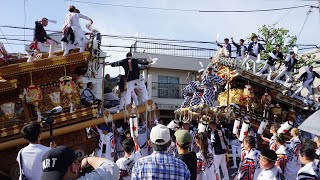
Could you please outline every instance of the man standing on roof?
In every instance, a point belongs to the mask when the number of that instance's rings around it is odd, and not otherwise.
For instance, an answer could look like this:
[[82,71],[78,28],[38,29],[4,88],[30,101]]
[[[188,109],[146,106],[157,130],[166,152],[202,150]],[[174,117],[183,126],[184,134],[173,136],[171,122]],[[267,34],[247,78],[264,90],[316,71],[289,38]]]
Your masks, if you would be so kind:
[[287,85],[290,80],[292,76],[292,72],[294,71],[294,67],[298,62],[296,58],[296,54],[294,52],[290,52],[290,56],[288,57],[287,58],[284,63],[285,64],[285,68],[280,72],[281,73],[277,75],[273,81],[273,82],[277,82],[284,74],[286,76],[286,80],[284,84],[286,87]]
[[299,79],[303,81],[302,86],[298,89],[296,90],[292,96],[292,97],[299,93],[300,92],[305,88],[308,90],[308,94],[307,94],[305,102],[306,102],[309,97],[312,93],[312,85],[314,81],[315,77],[320,78],[320,76],[317,72],[313,71],[313,66],[311,66],[306,68],[306,72],[301,75]]
[[46,30],[43,28],[46,27],[48,24],[48,19],[46,18],[42,18],[41,20],[37,21],[35,21],[35,26],[34,33],[33,42],[30,46],[30,49],[34,51],[33,52],[26,62],[32,62],[38,53],[39,54],[40,52],[44,52],[44,46],[49,46],[49,58],[53,57],[54,47],[59,43],[47,35]]
[[82,29],[79,22],[80,19],[84,19],[90,21],[90,24],[88,25],[93,24],[93,23],[92,19],[80,13],[80,11],[76,9],[75,8],[74,6],[70,6],[69,9],[70,13],[66,16],[65,24],[63,28],[63,29],[67,29],[70,27],[71,27],[74,33],[75,39],[74,44],[68,44],[66,47],[63,55],[66,56],[69,52],[74,46],[79,47],[80,47],[80,52],[83,52],[85,49],[85,47],[88,42],[87,37],[86,39],[85,33]]
[[247,72],[249,69],[247,64],[249,60],[251,60],[253,63],[253,73],[256,73],[256,62],[260,53],[260,52],[265,51],[264,47],[259,43],[258,42],[258,38],[255,34],[251,39],[253,41],[249,44],[248,49],[248,54],[244,61],[242,63],[242,67],[246,66],[247,65]]
[[262,69],[255,75],[260,76],[265,70],[269,69],[269,73],[267,79],[269,81],[271,81],[272,72],[273,72],[275,68],[275,64],[276,64],[278,60],[283,61],[283,55],[281,51],[281,47],[280,45],[276,45],[276,49],[269,53],[269,56],[266,63]]
[[240,39],[239,44],[235,43],[233,39],[233,37],[231,37],[232,43],[237,49],[236,54],[236,59],[239,60],[243,60],[245,56],[247,49],[247,48],[244,44],[244,40],[242,39]]
[[224,45],[219,44],[216,40],[217,45],[221,48],[225,48],[227,50],[229,54],[228,53],[228,57],[231,57],[231,45],[229,44],[229,40],[230,39],[226,38],[224,40]]
[[147,90],[145,85],[144,82],[140,81],[140,77],[139,64],[143,65],[147,65],[152,62],[150,61],[152,60],[144,60],[133,58],[131,52],[127,53],[127,54],[125,59],[115,62],[111,63],[111,66],[114,67],[118,66],[122,66],[125,71],[126,83],[126,95],[124,99],[126,100],[125,105],[127,105],[131,104],[131,93],[133,92],[135,85],[136,84],[139,89],[141,89],[142,98],[142,102],[146,102],[149,99]]

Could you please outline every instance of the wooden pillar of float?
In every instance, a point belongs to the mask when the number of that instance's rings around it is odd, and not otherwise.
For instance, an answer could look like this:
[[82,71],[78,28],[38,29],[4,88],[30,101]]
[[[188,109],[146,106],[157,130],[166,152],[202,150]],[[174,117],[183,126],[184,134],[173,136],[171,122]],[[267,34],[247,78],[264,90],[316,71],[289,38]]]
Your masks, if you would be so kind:
[[19,95],[20,101],[21,99],[22,106],[24,110],[24,114],[26,123],[30,123],[31,115],[30,111],[29,110],[28,106],[25,99],[23,95]]
[[[84,130],[85,128],[95,126],[100,124],[105,123],[105,121],[104,117],[100,117],[100,118],[93,119],[76,124],[56,129],[53,130],[54,136],[58,136],[61,135],[80,130]],[[0,151],[13,147],[24,144],[25,144],[29,143],[23,138],[20,138],[1,143],[0,144]],[[112,119],[115,120],[119,120],[123,119],[125,115],[124,112],[120,112],[112,115]],[[137,107],[138,114],[143,113],[147,111],[147,109],[146,105],[141,105]],[[50,135],[49,131],[46,131],[41,134],[41,139],[46,139],[50,137]],[[149,100],[145,103],[150,106],[153,104],[153,100]]]

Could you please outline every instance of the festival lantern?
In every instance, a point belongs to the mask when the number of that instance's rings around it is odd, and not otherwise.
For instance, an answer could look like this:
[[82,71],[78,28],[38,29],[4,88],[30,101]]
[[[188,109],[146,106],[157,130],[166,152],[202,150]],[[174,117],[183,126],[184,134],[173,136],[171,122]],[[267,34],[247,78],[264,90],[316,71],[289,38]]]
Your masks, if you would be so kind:
[[130,130],[131,136],[132,138],[137,137],[138,137],[138,120],[137,116],[133,115],[135,116],[131,116],[130,119]]
[[11,102],[10,103],[6,103],[1,105],[1,109],[5,115],[8,119],[13,119],[15,114],[15,103]]
[[49,96],[51,100],[55,107],[56,106],[60,106],[60,92],[52,92],[54,93],[50,93]]
[[239,120],[241,119],[236,119],[234,122],[233,130],[233,134],[237,134],[240,126],[241,121]]
[[268,118],[268,111],[270,107],[272,98],[271,97],[268,93],[264,93],[264,94],[261,99],[261,104],[264,108],[263,117]]
[[242,142],[244,138],[247,134],[249,130],[250,122],[251,121],[245,120],[244,121],[242,124],[242,127],[240,132],[239,141],[241,141]]
[[293,122],[289,121],[285,122],[287,123],[282,124],[280,128],[278,129],[277,133],[284,133],[288,132],[289,129],[293,126]]
[[267,125],[267,121],[266,120],[262,120],[260,124],[259,128],[257,132],[259,134],[263,134],[263,132],[265,129]]
[[245,86],[243,94],[243,98],[246,99],[247,103],[246,105],[247,107],[247,111],[249,111],[249,104],[252,100],[252,98],[254,98],[253,90],[251,86],[251,84],[250,86],[249,84]]
[[70,112],[71,114],[74,110],[74,106],[72,102],[72,94],[76,92],[76,86],[71,76],[64,76],[60,78],[60,88],[61,92],[65,95],[65,93],[68,97],[70,102]]
[[39,103],[42,99],[42,92],[40,87],[36,85],[32,85],[32,81],[31,84],[27,89],[27,95],[30,99],[30,102],[34,105],[37,112],[38,118],[38,122],[42,121],[41,120],[41,113],[39,107]]

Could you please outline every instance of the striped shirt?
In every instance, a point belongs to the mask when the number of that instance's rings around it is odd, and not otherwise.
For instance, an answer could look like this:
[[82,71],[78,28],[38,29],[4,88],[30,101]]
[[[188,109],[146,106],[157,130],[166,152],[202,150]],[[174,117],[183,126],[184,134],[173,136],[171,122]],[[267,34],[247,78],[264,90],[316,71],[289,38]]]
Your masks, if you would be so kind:
[[154,153],[146,157],[139,159],[135,164],[132,171],[131,178],[132,180],[141,179],[147,179],[168,180],[166,179],[175,180],[181,180],[190,179],[190,172],[186,164],[182,161],[165,152],[155,151]]

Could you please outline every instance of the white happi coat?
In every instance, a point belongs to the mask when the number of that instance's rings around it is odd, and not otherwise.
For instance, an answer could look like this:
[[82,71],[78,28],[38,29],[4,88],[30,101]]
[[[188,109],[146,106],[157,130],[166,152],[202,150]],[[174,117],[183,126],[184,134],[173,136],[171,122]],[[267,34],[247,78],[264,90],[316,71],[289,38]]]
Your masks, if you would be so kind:
[[216,178],[216,172],[214,162],[214,155],[210,148],[208,148],[208,156],[209,156],[206,160],[204,156],[200,150],[197,154],[196,152],[197,162],[197,170],[198,174],[197,176],[197,180],[211,180]]
[[316,159],[314,161],[307,164],[301,168],[298,172],[297,176],[297,180],[307,179],[308,180],[316,180],[320,179],[320,161]]
[[[109,160],[114,161],[114,157],[111,156],[111,152],[112,154],[115,150],[115,145],[114,136],[112,132],[110,132],[107,134],[106,135],[102,133],[102,130],[98,129],[98,130],[100,137],[99,144],[99,148],[96,154],[97,154],[97,157],[103,157]],[[102,148],[105,147],[105,149]],[[106,153],[103,153],[104,152]]]

